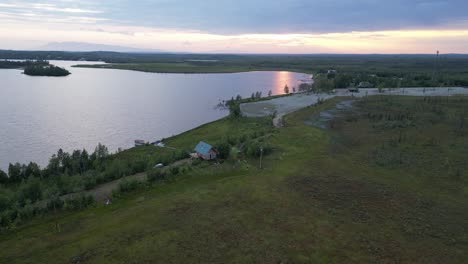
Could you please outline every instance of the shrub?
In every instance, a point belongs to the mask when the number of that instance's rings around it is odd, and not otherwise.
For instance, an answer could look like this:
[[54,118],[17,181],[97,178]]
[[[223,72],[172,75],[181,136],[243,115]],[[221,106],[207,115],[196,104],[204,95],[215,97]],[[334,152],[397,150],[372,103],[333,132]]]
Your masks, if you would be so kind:
[[65,209],[70,210],[78,210],[83,209],[93,204],[95,201],[93,196],[89,195],[79,194],[81,195],[75,195],[70,197],[65,200],[64,205]]
[[201,164],[202,162],[202,160],[200,159],[194,159],[192,162],[192,166],[197,166]]
[[250,142],[246,147],[246,154],[251,157],[260,157],[261,153],[261,149],[263,149],[263,154],[264,156],[269,154],[272,152],[272,148],[269,144],[265,143],[260,144],[259,142]]
[[179,167],[171,167],[170,169],[170,173],[171,175],[175,175],[179,174],[180,170]]
[[55,197],[47,202],[47,210],[51,211],[59,209],[62,209],[64,205],[64,201],[58,197]]
[[228,141],[224,141],[217,145],[216,149],[218,153],[218,157],[222,159],[227,159],[229,156],[231,148],[231,146]]
[[165,180],[166,176],[160,169],[152,169],[147,172],[147,178],[148,182],[157,182]]
[[0,216],[0,227],[8,227],[11,223],[12,222],[10,217],[11,213],[10,210],[4,210],[6,211],[1,211]]
[[139,183],[138,180],[134,179],[128,180],[129,179],[125,179],[119,183],[119,191],[123,193],[132,191],[138,188]]
[[243,143],[247,141],[248,138],[247,135],[243,134],[239,137],[239,143]]
[[26,204],[26,205],[18,210],[18,218],[22,221],[26,221],[30,219],[34,216],[35,213],[34,208],[31,204]]
[[31,202],[35,202],[41,199],[42,197],[42,190],[40,182],[38,178],[32,177],[30,178],[29,178],[27,182],[22,184],[20,188],[20,200],[23,204],[27,201],[25,200],[30,200]]
[[[145,160],[137,160],[131,164],[131,169],[132,173],[130,174],[134,174],[144,172],[147,166],[147,161]],[[128,173],[127,175],[129,175]]]

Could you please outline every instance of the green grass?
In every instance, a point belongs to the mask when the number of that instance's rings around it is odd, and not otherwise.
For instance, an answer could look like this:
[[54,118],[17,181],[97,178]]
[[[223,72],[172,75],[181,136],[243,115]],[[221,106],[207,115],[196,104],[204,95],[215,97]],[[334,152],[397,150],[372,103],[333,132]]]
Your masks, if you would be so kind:
[[[315,88],[321,90],[328,90],[336,88],[346,88],[352,85],[357,85],[361,82],[368,82],[376,87],[428,87],[451,86],[468,86],[467,70],[468,62],[466,55],[441,55],[434,73],[434,55],[246,55],[168,54],[143,55],[118,54],[103,54],[99,59],[110,64],[90,65],[78,65],[74,67],[104,68],[141,71],[145,72],[168,73],[230,73],[256,71],[288,71],[315,74]],[[334,78],[326,74],[329,69],[336,69],[338,73]],[[193,60],[213,60],[207,62]]]
[[[392,97],[372,97],[356,102],[357,113],[338,116],[331,130],[323,130],[306,125],[306,121],[317,116],[321,111],[332,107],[343,98],[336,98],[318,106],[309,107],[286,117],[285,128],[278,130],[272,128],[268,119],[243,119],[239,121],[227,119],[211,123],[168,140],[169,145],[181,148],[191,147],[202,139],[211,143],[228,134],[238,136],[264,130],[269,136],[264,139],[274,146],[274,153],[265,157],[263,170],[258,169],[258,160],[250,160],[246,163],[226,162],[221,165],[195,166],[191,171],[165,182],[127,194],[107,207],[101,206],[74,213],[65,213],[36,220],[0,236],[0,263],[280,263],[464,263],[468,256],[467,166],[463,159],[467,157],[467,128],[459,128],[460,117],[468,104],[467,98],[455,98],[426,101],[422,98]],[[411,124],[401,128],[382,128],[399,115],[411,115]],[[129,150],[125,155],[147,155],[147,148]],[[393,160],[401,153],[411,161],[411,164]],[[61,232],[57,232],[54,227],[56,222],[60,223]],[[381,114],[387,118],[378,119],[371,114]],[[381,153],[378,160],[371,154],[377,151]],[[403,133],[403,139],[399,141],[400,129]],[[461,175],[453,174],[457,169],[461,170]]]
[[185,73],[189,74],[194,73],[232,73],[256,71],[271,71],[284,70],[301,72],[306,70],[303,68],[286,67],[266,66],[257,66],[229,64],[209,63],[194,63],[184,62],[162,63],[154,62],[152,63],[133,63],[123,64],[123,63],[99,65],[85,65],[87,64],[73,66],[75,67],[92,68],[121,69],[124,70],[130,70],[146,72],[165,73]]
[[163,140],[166,145],[171,148],[162,148],[151,145],[133,148],[129,149],[117,154],[116,159],[130,162],[145,159],[151,163],[156,164],[168,160],[179,152],[187,153],[192,152],[199,141],[204,141],[214,146],[227,138],[238,139],[242,136],[249,138],[257,137],[260,133],[265,134],[272,133],[274,130],[271,124],[271,118],[251,118],[231,119],[227,117],[220,120],[207,124],[173,137],[168,138]]

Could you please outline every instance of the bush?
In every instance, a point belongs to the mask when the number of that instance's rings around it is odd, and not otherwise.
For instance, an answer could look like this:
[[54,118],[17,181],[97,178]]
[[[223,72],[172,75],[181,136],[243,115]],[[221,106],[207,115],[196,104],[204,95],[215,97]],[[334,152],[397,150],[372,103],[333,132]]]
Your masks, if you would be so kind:
[[55,197],[47,202],[47,210],[52,211],[59,209],[62,209],[64,205],[64,201],[58,197]]
[[170,173],[171,175],[175,175],[179,174],[180,170],[179,167],[171,167],[170,169]]
[[5,227],[3,228],[10,226],[10,225],[14,220],[14,218],[16,214],[13,210],[10,209],[10,210],[1,211],[0,216],[0,227]]
[[131,165],[132,174],[134,174],[144,172],[148,164],[149,163],[145,160],[138,160],[134,162]]
[[70,197],[65,200],[64,205],[65,209],[70,210],[78,210],[83,209],[95,203],[94,196],[81,194],[75,196],[75,195]]
[[125,179],[119,183],[119,191],[123,193],[132,191],[138,188],[139,183],[138,180],[134,179],[128,180],[129,179]]
[[90,190],[94,188],[97,184],[97,181],[95,177],[91,176],[85,176],[83,179],[83,185],[85,190]]
[[152,169],[147,172],[147,178],[148,182],[157,182],[162,181],[166,179],[166,175],[159,169]]
[[26,205],[18,210],[18,218],[23,222],[31,219],[35,214],[34,207],[30,204],[26,204]]
[[200,159],[194,159],[192,162],[192,166],[197,166],[201,164],[202,162],[202,160]]
[[[104,174],[104,176],[106,181],[111,181],[117,179],[119,179],[123,177],[131,174],[131,169],[133,169],[129,167],[127,163],[120,160],[115,160],[106,167]],[[144,168],[146,168],[146,162],[143,167]],[[144,171],[144,170],[145,169],[141,170]]]
[[42,190],[41,186],[40,181],[38,178],[32,177],[30,178],[29,178],[27,182],[22,184],[20,188],[20,196],[19,201],[23,204],[28,200],[29,200],[34,203],[42,198]]
[[231,150],[231,146],[228,141],[225,140],[216,146],[216,149],[218,153],[218,157],[222,159],[227,159],[229,156]]
[[246,144],[246,153],[248,156],[257,158],[261,156],[261,149],[263,149],[263,154],[264,156],[269,154],[272,152],[272,148],[269,144],[265,143],[260,144],[259,142],[251,142],[248,144]]

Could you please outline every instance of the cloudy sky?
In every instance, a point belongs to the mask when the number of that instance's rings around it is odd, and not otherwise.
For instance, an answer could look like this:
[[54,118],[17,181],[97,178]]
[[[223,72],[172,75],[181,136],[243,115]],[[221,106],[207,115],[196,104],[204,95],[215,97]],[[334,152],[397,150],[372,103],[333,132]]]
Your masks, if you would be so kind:
[[123,46],[152,50],[195,52],[268,53],[434,53],[437,49],[444,53],[468,53],[468,1],[464,0],[283,0],[136,0],[67,0],[47,1],[0,0],[0,49],[35,49],[51,42],[84,42]]

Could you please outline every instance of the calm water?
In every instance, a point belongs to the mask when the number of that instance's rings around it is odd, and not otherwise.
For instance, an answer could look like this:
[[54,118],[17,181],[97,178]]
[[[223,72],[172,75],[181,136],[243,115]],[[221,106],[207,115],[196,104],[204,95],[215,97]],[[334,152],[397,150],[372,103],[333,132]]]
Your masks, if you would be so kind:
[[117,70],[69,68],[81,62],[52,61],[53,64],[68,68],[73,74],[67,77],[32,77],[21,74],[21,70],[0,70],[0,168],[6,169],[9,162],[25,162],[34,161],[43,166],[47,164],[48,158],[60,148],[69,151],[85,148],[92,151],[99,141],[113,150],[132,147],[134,139],[143,139],[149,141],[171,136],[225,116],[228,112],[214,108],[219,101],[239,94],[244,97],[250,96],[253,92],[262,91],[265,96],[270,89],[275,94],[283,93],[283,88],[286,84],[291,87],[308,77],[307,75],[287,72],[259,72],[228,74],[198,74],[194,75],[176,74],[159,74]]

